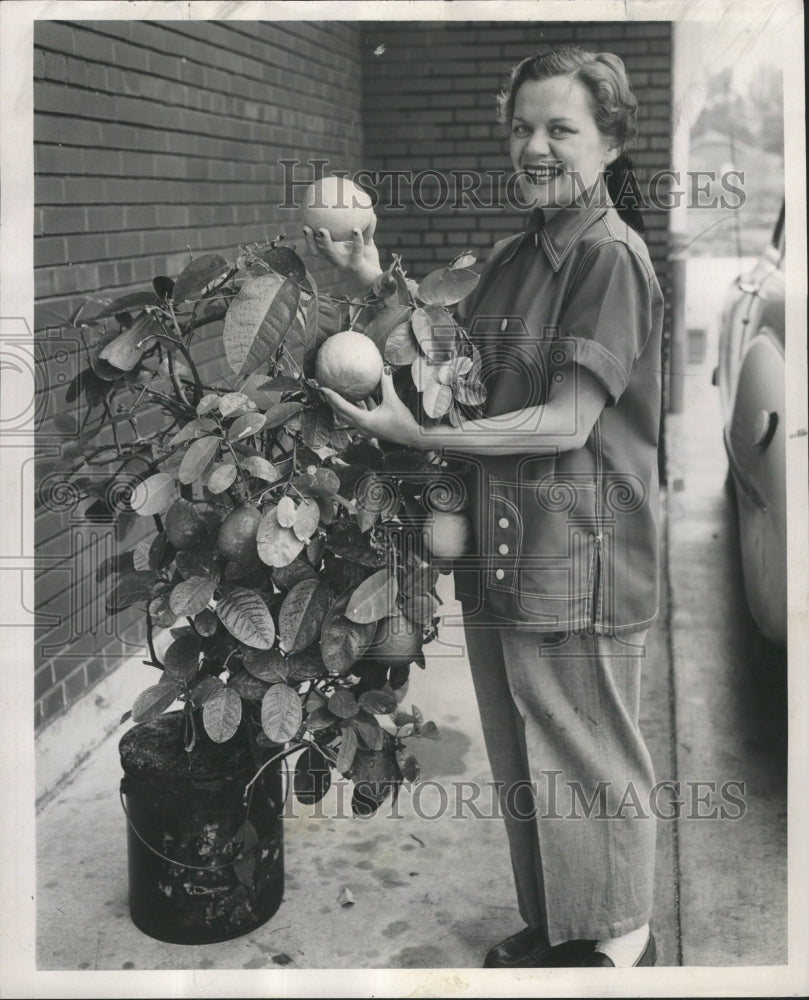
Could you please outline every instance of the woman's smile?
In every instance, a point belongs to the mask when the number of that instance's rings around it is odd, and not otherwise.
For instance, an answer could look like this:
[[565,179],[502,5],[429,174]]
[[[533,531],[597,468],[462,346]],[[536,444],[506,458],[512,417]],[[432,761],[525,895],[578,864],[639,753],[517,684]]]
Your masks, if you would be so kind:
[[606,165],[619,152],[599,130],[594,120],[586,88],[574,78],[567,75],[523,82],[516,96],[511,127],[510,151],[521,194],[531,207],[556,208],[571,204],[598,181]]

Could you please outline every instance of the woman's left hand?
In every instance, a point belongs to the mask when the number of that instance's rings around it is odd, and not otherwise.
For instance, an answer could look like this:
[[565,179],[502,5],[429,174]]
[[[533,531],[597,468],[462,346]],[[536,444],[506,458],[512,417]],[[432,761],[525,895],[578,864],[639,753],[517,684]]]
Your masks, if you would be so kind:
[[393,385],[391,370],[386,366],[381,378],[382,396],[382,403],[373,409],[365,409],[350,402],[333,390],[321,386],[321,391],[334,411],[369,436],[416,448],[426,446],[426,442],[422,445],[419,425],[409,410],[398,396]]

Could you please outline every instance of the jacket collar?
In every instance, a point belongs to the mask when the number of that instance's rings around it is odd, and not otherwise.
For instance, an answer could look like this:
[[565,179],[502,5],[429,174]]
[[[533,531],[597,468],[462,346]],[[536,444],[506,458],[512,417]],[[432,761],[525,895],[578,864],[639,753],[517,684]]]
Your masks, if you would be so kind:
[[541,245],[554,271],[558,272],[575,245],[587,229],[605,215],[611,204],[608,200],[606,204],[587,206],[576,204],[563,208],[556,212],[544,226],[537,228],[537,212],[532,213],[528,227],[524,232],[512,237],[506,248],[500,263],[505,263],[513,257],[525,239],[533,237],[535,246]]

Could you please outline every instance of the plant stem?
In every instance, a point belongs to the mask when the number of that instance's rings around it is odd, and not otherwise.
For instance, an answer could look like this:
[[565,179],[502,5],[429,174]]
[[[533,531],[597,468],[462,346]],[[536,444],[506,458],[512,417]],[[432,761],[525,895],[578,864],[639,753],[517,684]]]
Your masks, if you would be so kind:
[[154,646],[153,639],[153,622],[151,613],[147,605],[146,614],[146,631],[147,643],[152,661],[163,669],[163,665],[157,656]]
[[243,798],[246,799],[250,793],[250,791],[260,776],[266,768],[277,760],[282,759],[299,749],[303,748],[304,742],[297,742],[265,761],[261,766],[251,780],[245,787]]

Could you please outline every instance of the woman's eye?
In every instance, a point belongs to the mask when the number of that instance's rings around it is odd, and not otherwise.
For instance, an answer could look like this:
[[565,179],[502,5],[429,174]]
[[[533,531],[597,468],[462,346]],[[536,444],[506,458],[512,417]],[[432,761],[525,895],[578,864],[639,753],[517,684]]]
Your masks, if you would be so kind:
[[570,128],[563,126],[559,125],[555,126],[551,129],[552,134],[556,135],[571,134],[572,130]]
[[528,131],[528,127],[524,125],[514,125],[512,128],[512,135],[525,135]]

